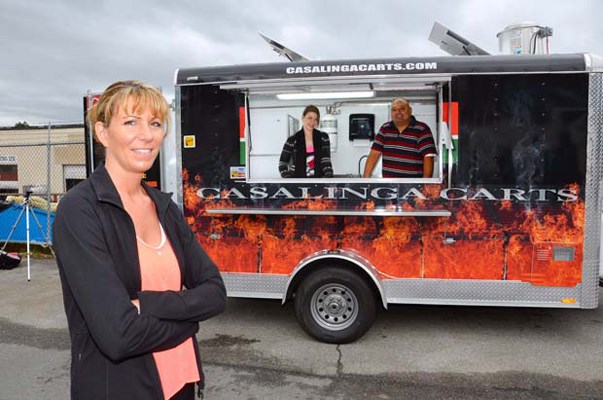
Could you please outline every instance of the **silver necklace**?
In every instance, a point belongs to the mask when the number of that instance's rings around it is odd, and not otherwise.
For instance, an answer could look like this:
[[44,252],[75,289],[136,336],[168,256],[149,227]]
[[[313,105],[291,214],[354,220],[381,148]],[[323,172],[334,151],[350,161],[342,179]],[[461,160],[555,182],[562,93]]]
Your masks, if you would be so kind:
[[139,237],[137,234],[136,237],[140,242],[141,243],[147,247],[156,251],[157,251],[158,256],[162,254],[161,250],[165,244],[166,240],[166,236],[163,228],[161,224],[160,222],[159,224],[161,236],[160,243],[156,246],[151,245],[146,242]]

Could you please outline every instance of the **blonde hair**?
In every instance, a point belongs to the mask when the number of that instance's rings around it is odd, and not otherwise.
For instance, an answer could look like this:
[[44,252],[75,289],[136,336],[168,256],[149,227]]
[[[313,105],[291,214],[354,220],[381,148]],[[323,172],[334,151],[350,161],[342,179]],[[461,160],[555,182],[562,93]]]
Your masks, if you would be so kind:
[[[116,82],[107,87],[96,104],[88,111],[87,118],[89,125],[94,133],[94,137],[98,140],[95,126],[96,122],[101,122],[108,128],[112,118],[118,111],[121,106],[126,113],[133,111],[138,112],[144,110],[149,109],[155,117],[159,118],[162,122],[163,128],[165,133],[169,132],[170,124],[170,118],[169,107],[161,92],[156,88],[142,82],[134,80]],[[132,109],[126,110],[129,100],[133,101],[129,104]]]

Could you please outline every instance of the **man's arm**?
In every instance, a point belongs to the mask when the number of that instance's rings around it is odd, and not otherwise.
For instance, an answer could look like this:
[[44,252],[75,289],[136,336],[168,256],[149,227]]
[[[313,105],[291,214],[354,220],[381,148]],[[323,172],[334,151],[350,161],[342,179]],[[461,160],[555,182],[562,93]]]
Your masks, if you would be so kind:
[[381,152],[377,151],[378,150],[371,149],[368,156],[363,174],[363,177],[366,178],[370,177],[372,173],[374,168],[378,161],[381,155]]
[[433,174],[434,164],[434,157],[430,156],[428,156],[423,158],[423,177],[431,178]]

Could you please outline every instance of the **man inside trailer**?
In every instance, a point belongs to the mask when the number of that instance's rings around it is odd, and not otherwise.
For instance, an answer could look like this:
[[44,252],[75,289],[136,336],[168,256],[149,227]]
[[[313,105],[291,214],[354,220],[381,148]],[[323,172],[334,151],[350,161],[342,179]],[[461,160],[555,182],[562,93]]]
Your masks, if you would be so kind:
[[397,98],[391,102],[391,114],[392,120],[382,125],[377,134],[370,150],[363,174],[366,178],[370,177],[380,157],[383,157],[382,164],[382,177],[387,178],[411,178],[432,177],[434,166],[434,159],[437,153],[432,133],[428,125],[416,119],[412,114],[412,108],[407,99]]

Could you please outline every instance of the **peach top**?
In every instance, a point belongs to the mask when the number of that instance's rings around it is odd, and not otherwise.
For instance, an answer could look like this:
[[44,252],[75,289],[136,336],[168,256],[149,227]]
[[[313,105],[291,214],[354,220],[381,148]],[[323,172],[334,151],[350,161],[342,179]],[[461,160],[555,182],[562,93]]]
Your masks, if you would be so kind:
[[[153,291],[181,291],[181,277],[178,263],[169,240],[165,240],[165,234],[160,224],[162,239],[160,245],[156,246],[149,245],[138,238],[137,243],[141,273],[141,289]],[[160,379],[165,399],[169,399],[175,394],[187,383],[200,381],[200,377],[192,337],[170,349],[153,353]]]

